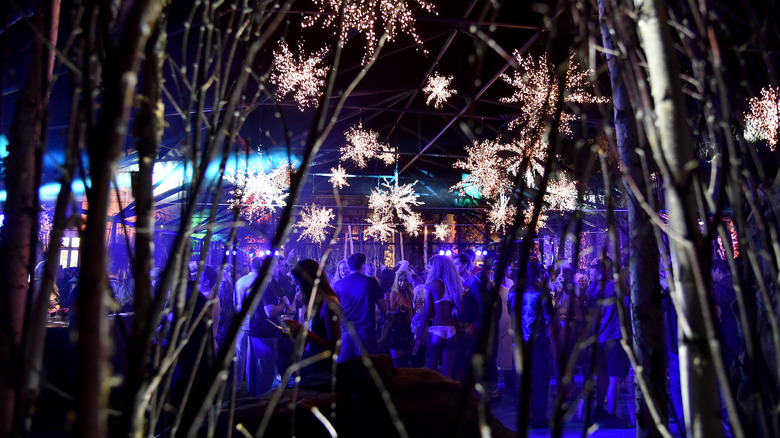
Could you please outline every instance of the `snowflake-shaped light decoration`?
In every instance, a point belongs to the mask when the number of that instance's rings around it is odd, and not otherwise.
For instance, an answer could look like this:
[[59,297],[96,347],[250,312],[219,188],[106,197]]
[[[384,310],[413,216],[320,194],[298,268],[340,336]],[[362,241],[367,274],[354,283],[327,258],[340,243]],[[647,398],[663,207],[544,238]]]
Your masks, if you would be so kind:
[[576,182],[564,179],[559,181],[551,181],[548,183],[546,192],[544,199],[549,205],[548,210],[574,210],[577,206],[577,191],[578,193]]
[[395,226],[390,221],[391,216],[382,213],[378,211],[374,211],[366,220],[370,225],[365,231],[365,235],[379,241],[384,242],[389,240],[395,230]]
[[325,66],[318,66],[327,54],[327,48],[320,49],[307,58],[301,44],[299,48],[299,55],[296,59],[285,42],[281,41],[279,47],[274,53],[274,71],[269,78],[270,82],[278,86],[277,95],[283,97],[294,91],[294,99],[298,102],[298,106],[301,111],[310,106],[317,106],[325,84],[325,80],[329,67]]
[[371,225],[368,230],[369,235],[384,242],[396,228],[390,221],[394,214],[398,216],[406,231],[413,236],[418,235],[423,224],[421,216],[418,212],[413,211],[411,207],[422,205],[422,202],[418,200],[419,196],[413,189],[417,182],[398,186],[397,180],[393,185],[385,181],[382,187],[375,188],[369,198],[368,207],[372,210],[372,214],[367,220]]
[[261,154],[254,165],[249,167],[242,160],[237,170],[233,173],[228,173],[224,176],[235,188],[229,192],[231,197],[228,201],[229,207],[240,210],[244,218],[253,221],[275,209],[286,205],[292,169],[285,160],[277,168],[265,163]]
[[[511,75],[501,74],[501,79],[515,88],[513,95],[499,99],[504,103],[521,103],[521,113],[508,124],[510,129],[522,127],[522,137],[529,136],[541,138],[544,127],[552,120],[557,101],[559,84],[555,75],[555,68],[544,54],[535,61],[532,57],[523,57],[521,53],[516,50],[514,56],[520,68]],[[594,73],[590,70],[581,70],[578,64],[573,60],[573,53],[569,58],[564,91],[564,101],[574,103],[607,103],[608,99],[596,96],[587,91],[588,78]],[[570,123],[579,119],[576,115],[561,112],[560,132],[570,138],[573,134],[570,127]]]
[[461,195],[465,195],[469,186],[475,186],[483,197],[493,198],[509,189],[512,184],[507,171],[510,166],[510,161],[502,156],[501,152],[507,150],[506,146],[497,141],[487,140],[480,142],[475,140],[472,146],[465,146],[467,156],[465,160],[457,160],[452,167],[463,169],[469,172],[462,181],[451,187],[450,191],[457,190]]
[[778,132],[780,129],[780,89],[769,87],[761,90],[761,98],[754,97],[749,100],[749,109],[745,114],[745,129],[744,136],[746,140],[753,142],[762,140],[768,143],[772,151],[775,150],[778,140]]
[[315,242],[319,243],[326,238],[326,230],[329,228],[334,228],[330,223],[335,217],[332,209],[323,207],[318,209],[314,204],[302,208],[300,220],[296,223],[295,227],[301,229],[301,233],[297,241],[307,238]]
[[510,174],[515,176],[522,171],[525,182],[528,186],[535,186],[535,177],[543,175],[545,164],[547,157],[548,144],[545,140],[532,141],[526,138],[516,140],[504,146],[504,150],[511,153],[507,168]]
[[447,224],[437,224],[434,228],[434,238],[444,242],[448,239],[451,234],[451,226]]
[[378,141],[379,134],[372,130],[364,130],[361,122],[344,133],[346,139],[348,144],[340,148],[340,161],[352,160],[354,164],[360,168],[365,168],[367,164],[367,160],[374,158],[379,158],[389,165],[395,163],[395,156],[394,149],[391,149],[389,145],[383,144]]
[[[406,0],[312,0],[317,11],[311,15],[306,16],[301,24],[304,28],[314,26],[321,18],[322,28],[338,27],[340,21],[339,14],[343,3],[344,13],[344,22],[339,37],[346,42],[348,33],[354,28],[358,33],[364,33],[366,38],[365,54],[363,60],[364,65],[374,55],[377,45],[377,28],[381,26],[381,31],[387,33],[389,41],[393,41],[400,31],[411,36],[421,49],[422,41],[416,31],[414,18],[409,5],[412,1]],[[436,14],[434,6],[424,0],[413,0],[424,11]],[[377,17],[381,17],[382,24],[379,26]],[[422,52],[427,53],[423,47]]]
[[348,175],[343,167],[339,164],[336,168],[331,168],[331,172],[332,176],[328,181],[335,187],[341,189],[346,186],[350,186],[347,180]]
[[432,100],[435,109],[441,109],[443,105],[455,92],[448,88],[454,76],[441,76],[437,71],[433,75],[429,76],[426,86],[422,90],[426,97],[426,105],[430,105]]
[[514,223],[514,219],[517,211],[516,207],[510,204],[510,197],[503,193],[499,195],[498,199],[492,202],[489,202],[490,208],[488,218],[489,222],[493,224],[493,227],[496,232],[503,233]]
[[[546,226],[546,222],[549,217],[543,208],[539,213],[537,220],[536,227],[536,232],[538,232],[542,227]],[[527,207],[524,211],[524,223],[529,226],[530,224],[535,206],[533,202],[530,202]]]

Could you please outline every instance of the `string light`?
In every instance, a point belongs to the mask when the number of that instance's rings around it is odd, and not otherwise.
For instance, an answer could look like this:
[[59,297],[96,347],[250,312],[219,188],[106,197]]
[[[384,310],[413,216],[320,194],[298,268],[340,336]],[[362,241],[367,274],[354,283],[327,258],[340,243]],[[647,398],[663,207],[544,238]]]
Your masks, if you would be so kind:
[[341,189],[346,186],[350,186],[347,180],[347,174],[340,164],[335,168],[331,168],[331,172],[332,176],[328,181],[335,187]]
[[497,200],[493,202],[489,202],[490,209],[489,212],[488,219],[493,225],[494,230],[499,233],[504,233],[514,222],[514,218],[517,212],[517,210],[515,206],[509,204],[510,197],[502,193],[499,196]]
[[778,141],[778,130],[780,130],[780,89],[771,87],[761,89],[761,97],[754,97],[749,100],[749,110],[744,114],[745,118],[745,130],[744,135],[745,139],[751,142],[762,141],[766,141],[769,145],[771,150],[774,151]]
[[371,224],[367,231],[368,235],[385,242],[396,228],[390,221],[395,213],[403,224],[406,232],[413,236],[418,235],[423,224],[421,216],[418,212],[412,211],[412,207],[422,205],[422,202],[418,200],[419,196],[413,189],[417,182],[398,186],[397,179],[395,183],[391,184],[386,181],[382,183],[382,187],[375,188],[369,196],[368,206],[373,212],[367,220]]
[[281,41],[279,47],[274,53],[274,71],[269,78],[270,82],[278,86],[277,95],[283,98],[294,91],[294,98],[298,103],[299,110],[301,111],[310,106],[318,106],[318,102],[325,84],[325,80],[329,67],[325,66],[318,67],[328,52],[326,48],[321,49],[307,58],[301,45],[299,45],[299,55],[296,60],[285,42]]
[[[516,50],[514,56],[520,68],[511,75],[501,74],[501,79],[516,89],[512,96],[501,98],[501,103],[521,103],[521,113],[507,124],[511,130],[522,126],[522,137],[528,136],[541,138],[544,127],[551,122],[558,99],[559,84],[555,75],[555,66],[550,63],[544,53],[536,61],[531,57],[523,57],[521,53]],[[575,62],[573,53],[569,58],[564,91],[564,102],[577,103],[605,103],[610,101],[606,98],[596,96],[587,91],[588,78],[594,73],[590,70],[580,70],[579,65]],[[561,113],[560,132],[570,138],[573,134],[570,127],[571,122],[579,120],[577,115],[566,113]]]
[[426,85],[422,91],[427,96],[426,105],[430,105],[432,100],[435,109],[441,109],[443,105],[455,92],[448,88],[454,76],[445,77],[436,72],[429,76]]
[[335,217],[332,209],[328,208],[318,208],[313,204],[304,207],[300,215],[300,219],[294,227],[302,229],[298,241],[307,238],[315,242],[319,243],[326,238],[326,230],[329,228],[334,228],[330,223]]
[[[302,23],[302,28],[313,27],[321,18],[321,26],[325,28],[335,27],[339,26],[339,13],[343,5],[344,10],[343,25],[339,38],[346,41],[349,32],[353,29],[359,33],[365,34],[366,42],[364,60],[364,65],[373,56],[377,45],[377,29],[388,34],[389,41],[394,41],[399,32],[409,34],[426,55],[427,51],[422,46],[422,41],[416,31],[414,18],[409,5],[412,1],[400,0],[312,0],[317,11],[313,14],[305,17]],[[436,14],[434,6],[423,0],[413,0],[417,5],[426,12]],[[381,17],[380,25],[377,17]]]
[[232,173],[226,173],[225,179],[236,187],[228,193],[232,196],[228,201],[229,208],[240,210],[244,218],[251,221],[255,220],[276,208],[285,207],[290,181],[291,166],[284,160],[278,167],[273,168],[263,162],[261,153],[259,158],[253,166],[249,167],[242,160],[237,170]]
[[474,140],[473,145],[465,147],[467,155],[466,160],[457,160],[452,167],[466,170],[468,173],[463,180],[451,187],[450,191],[457,190],[461,195],[465,195],[469,186],[475,186],[483,197],[493,198],[509,189],[512,183],[506,170],[511,166],[510,160],[499,155],[503,151],[509,148],[497,141],[487,140],[480,142]]
[[[546,226],[546,222],[549,217],[543,208],[537,217],[536,230],[537,234],[542,227]],[[524,225],[530,225],[535,205],[533,202],[530,202],[527,207],[524,211]]]
[[380,159],[389,165],[395,163],[395,150],[388,145],[380,143],[378,140],[379,134],[372,130],[364,130],[361,122],[356,126],[354,126],[344,133],[346,140],[348,144],[340,148],[341,162],[351,159],[356,166],[363,169],[367,164],[367,160],[374,158]]
[[573,181],[563,179],[558,181],[550,181],[547,186],[547,191],[543,199],[549,204],[548,210],[574,210],[577,206],[577,195],[578,191],[576,183]]
[[434,238],[443,241],[447,241],[451,233],[451,226],[444,224],[437,224],[434,228]]

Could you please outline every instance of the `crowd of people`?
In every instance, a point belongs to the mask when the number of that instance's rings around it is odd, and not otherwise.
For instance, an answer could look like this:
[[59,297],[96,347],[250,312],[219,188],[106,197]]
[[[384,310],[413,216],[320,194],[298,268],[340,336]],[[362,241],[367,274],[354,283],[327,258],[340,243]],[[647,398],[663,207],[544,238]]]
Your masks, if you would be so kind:
[[[630,304],[615,283],[612,261],[602,256],[582,271],[564,261],[545,268],[532,254],[524,265],[508,260],[500,264],[489,258],[476,265],[473,251],[467,250],[453,256],[433,255],[424,266],[412,266],[404,260],[391,267],[371,267],[364,254],[354,253],[328,271],[313,260],[292,261],[279,257],[255,310],[242,321],[235,345],[234,383],[236,391],[257,397],[279,385],[290,365],[305,360],[298,383],[315,385],[330,381],[337,363],[367,355],[390,354],[396,367],[426,367],[468,385],[481,378],[492,402],[508,396],[516,404],[518,394],[530,390],[530,418],[532,427],[547,427],[551,378],[555,378],[568,403],[591,398],[593,402],[585,405],[590,420],[614,428],[632,427],[630,419],[617,417],[617,407],[621,391],[631,367],[622,343],[627,324],[620,324],[620,314],[628,315]],[[220,277],[216,268],[207,265],[198,277],[198,263],[191,264],[192,281],[199,277],[197,307],[206,311],[205,328],[194,333],[208,338],[212,353],[226,347],[227,333],[236,316],[247,303],[265,260],[259,257],[246,266],[225,266]],[[721,259],[713,262],[713,303],[717,313],[727,366],[734,362],[741,347],[736,318],[731,305],[736,300],[727,265]],[[112,264],[108,273],[117,308],[126,309],[132,305],[132,291],[121,283]],[[580,397],[571,378],[561,379],[567,369],[582,375],[582,382],[593,382],[593,397]],[[680,398],[673,388],[675,377],[672,367],[670,371],[671,412],[678,417],[683,413]],[[676,336],[673,305],[665,305],[669,336]],[[669,340],[669,364],[675,363],[676,340]],[[525,382],[516,379],[519,369],[530,370]],[[303,330],[306,335],[302,348],[296,350],[296,340]],[[669,295],[662,268],[662,294]],[[184,366],[192,367],[197,358],[188,356]],[[76,283],[64,279],[61,288]]]

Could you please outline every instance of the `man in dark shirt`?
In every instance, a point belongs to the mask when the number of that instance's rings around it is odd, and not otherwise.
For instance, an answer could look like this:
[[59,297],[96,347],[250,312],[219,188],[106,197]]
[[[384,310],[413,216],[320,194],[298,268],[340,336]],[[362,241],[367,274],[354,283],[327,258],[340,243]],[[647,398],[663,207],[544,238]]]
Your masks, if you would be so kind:
[[[350,272],[346,277],[336,282],[333,287],[340,301],[343,313],[342,326],[342,342],[339,357],[339,363],[360,356],[363,347],[369,354],[374,354],[376,349],[376,324],[375,309],[377,304],[384,316],[387,312],[387,304],[378,281],[374,278],[363,275],[362,269],[366,259],[365,254],[355,253],[349,257],[347,261]],[[354,332],[350,330],[350,326],[354,326]]]

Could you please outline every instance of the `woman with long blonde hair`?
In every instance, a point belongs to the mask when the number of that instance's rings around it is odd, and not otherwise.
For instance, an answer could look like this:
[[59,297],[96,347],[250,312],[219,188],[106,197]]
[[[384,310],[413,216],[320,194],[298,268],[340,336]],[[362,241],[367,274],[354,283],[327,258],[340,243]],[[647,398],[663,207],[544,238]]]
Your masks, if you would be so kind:
[[[426,367],[430,369],[436,370],[440,359],[442,363],[441,373],[447,377],[454,378],[454,363],[457,350],[457,339],[456,322],[454,316],[462,305],[461,298],[463,291],[462,281],[451,258],[441,255],[434,255],[430,260],[428,266],[428,274],[425,286],[425,305],[423,315],[423,322],[420,326],[415,343],[413,354],[418,350],[424,330],[427,326],[426,346],[427,344]],[[427,327],[428,320],[433,320],[432,327]]]

